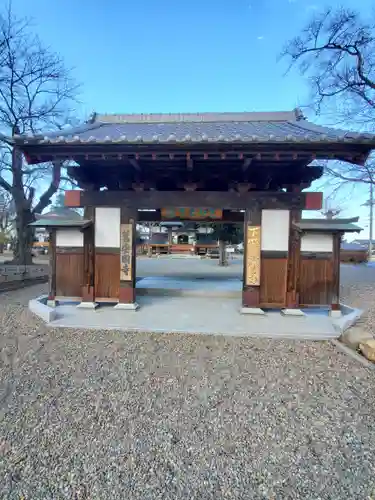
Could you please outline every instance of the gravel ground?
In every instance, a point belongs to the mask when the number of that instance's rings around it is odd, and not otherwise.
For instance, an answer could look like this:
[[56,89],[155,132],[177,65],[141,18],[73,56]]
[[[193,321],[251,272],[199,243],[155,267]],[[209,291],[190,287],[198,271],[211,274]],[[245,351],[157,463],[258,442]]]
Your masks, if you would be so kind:
[[364,310],[365,312],[361,322],[366,329],[375,335],[375,261],[367,265],[341,265],[341,298],[342,302]]
[[[1,343],[0,348],[0,498],[13,499],[222,499],[366,499],[375,496],[375,429],[373,417],[375,412],[374,374],[327,343],[320,343],[177,335],[123,334],[111,331],[50,330],[27,311],[27,300],[43,292],[44,284],[0,296]],[[375,270],[357,269],[355,274],[349,266],[343,270],[343,292],[347,302],[374,305]],[[371,326],[373,314],[370,310],[366,320]],[[360,275],[362,283],[352,281]]]

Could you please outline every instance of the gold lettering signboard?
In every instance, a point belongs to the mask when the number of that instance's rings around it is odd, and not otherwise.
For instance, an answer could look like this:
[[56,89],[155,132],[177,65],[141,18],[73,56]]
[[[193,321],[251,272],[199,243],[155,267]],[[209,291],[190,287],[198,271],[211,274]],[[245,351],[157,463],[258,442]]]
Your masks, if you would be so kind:
[[246,285],[251,286],[260,286],[260,270],[261,248],[261,228],[258,226],[252,226],[248,225],[246,231]]
[[161,208],[161,215],[162,219],[174,219],[197,220],[202,220],[206,219],[213,220],[222,219],[223,214],[223,210],[219,209],[203,208],[174,207],[170,208]]
[[132,257],[133,235],[133,229],[132,224],[121,224],[120,235],[120,281],[131,281],[132,277]]

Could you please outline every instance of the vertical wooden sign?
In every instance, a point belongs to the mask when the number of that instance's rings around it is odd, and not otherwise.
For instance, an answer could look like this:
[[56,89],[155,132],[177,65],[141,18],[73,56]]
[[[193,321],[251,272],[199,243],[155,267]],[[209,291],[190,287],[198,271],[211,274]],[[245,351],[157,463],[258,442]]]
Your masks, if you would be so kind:
[[260,226],[253,226],[247,225],[246,230],[246,286],[260,286],[260,276],[261,242],[261,230]]
[[121,268],[120,273],[120,281],[132,281],[132,258],[133,236],[133,228],[131,223],[126,224],[121,224],[120,235],[120,264]]

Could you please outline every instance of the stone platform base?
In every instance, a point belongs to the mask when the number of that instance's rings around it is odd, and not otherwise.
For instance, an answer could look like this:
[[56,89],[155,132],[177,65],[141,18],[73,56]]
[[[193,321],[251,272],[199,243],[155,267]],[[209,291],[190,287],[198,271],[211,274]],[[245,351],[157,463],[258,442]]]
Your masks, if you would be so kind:
[[32,300],[29,306],[32,311],[53,327],[91,328],[104,330],[113,329],[128,332],[135,331],[169,333],[181,333],[248,337],[255,336],[308,340],[325,340],[339,337],[342,332],[342,325],[350,326],[359,313],[351,309],[339,319],[331,318],[328,311],[319,310],[315,311],[304,310],[304,317],[285,316],[279,311],[264,311],[261,315],[240,314],[240,303],[239,299],[194,297],[174,297],[142,296],[137,298],[141,309],[136,314],[128,314],[123,310],[117,308],[117,304],[102,304],[96,309],[78,309],[76,303],[60,303],[56,308],[47,308],[46,297]]

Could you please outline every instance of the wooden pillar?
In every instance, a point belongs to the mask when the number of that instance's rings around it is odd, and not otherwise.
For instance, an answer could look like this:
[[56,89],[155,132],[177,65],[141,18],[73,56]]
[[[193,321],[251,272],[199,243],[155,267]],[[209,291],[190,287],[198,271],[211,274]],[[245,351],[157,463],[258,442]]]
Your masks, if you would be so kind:
[[261,255],[261,210],[259,206],[255,206],[250,210],[246,210],[244,218],[244,257],[243,280],[242,304],[244,308],[259,308],[260,300],[260,277]]
[[95,301],[95,218],[95,207],[86,207],[84,213],[85,218],[93,220],[93,224],[83,230],[83,280],[81,293],[83,302],[94,303]]
[[168,227],[168,254],[172,253],[171,252],[171,247],[173,243],[172,237],[173,238],[172,232],[172,228],[170,227]]
[[340,258],[341,240],[342,236],[339,232],[333,235],[333,243],[332,262],[333,266],[332,271],[332,290],[331,307],[332,311],[340,311]]
[[47,303],[54,306],[55,305],[56,289],[56,229],[52,228],[49,232],[49,286]]
[[[287,277],[286,300],[286,306],[288,309],[299,308],[300,271],[301,251],[301,234],[299,230],[294,227],[294,223],[300,221],[302,214],[300,209],[292,209],[290,212],[289,237],[288,254]],[[291,192],[301,192],[300,186],[295,186],[290,189]]]
[[136,298],[136,234],[137,212],[136,210],[130,210],[123,207],[121,211],[120,244],[120,280],[119,301],[118,308],[127,309],[137,309]]

